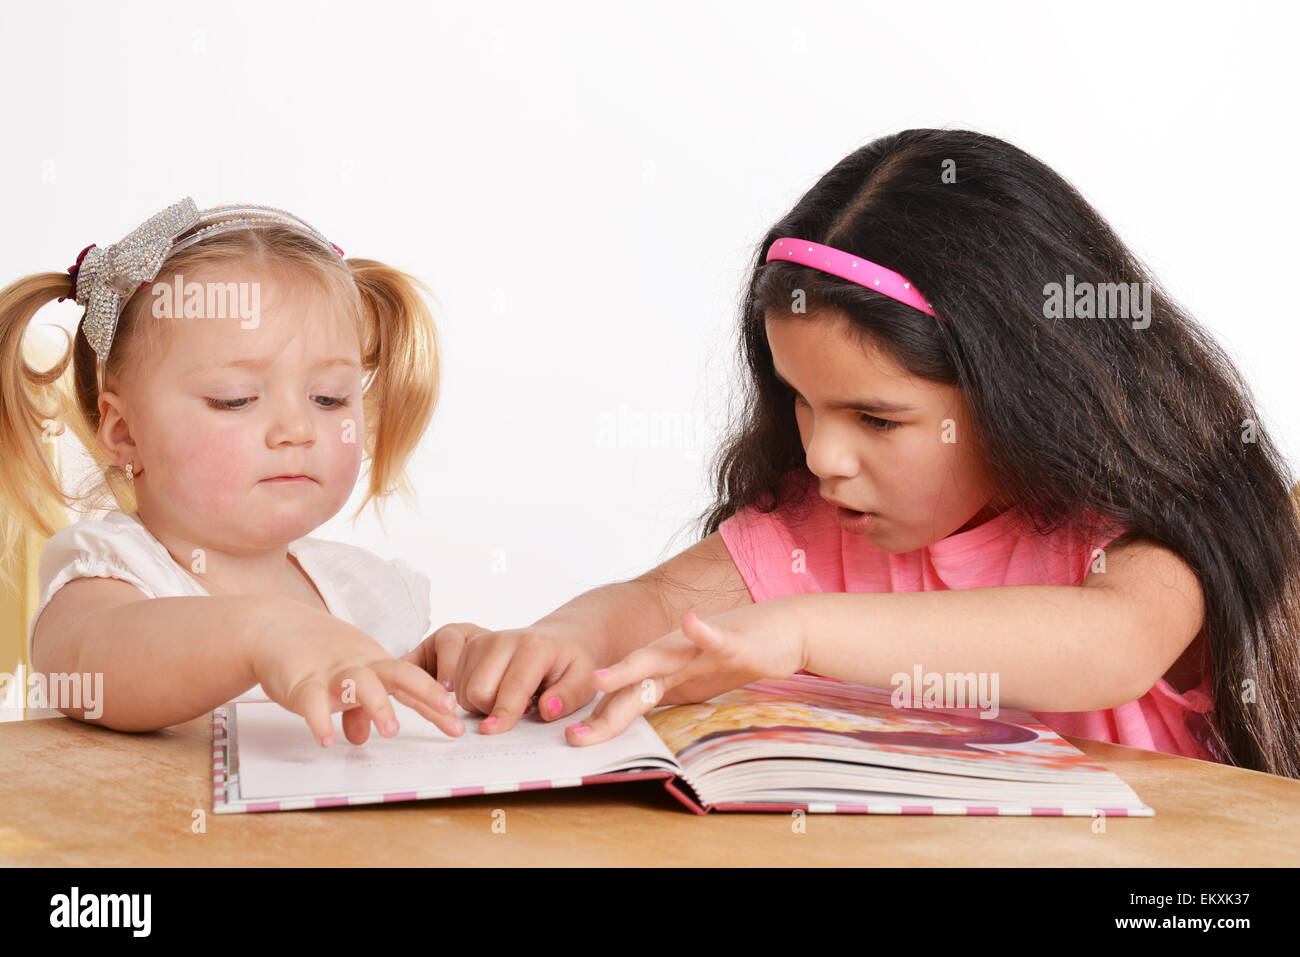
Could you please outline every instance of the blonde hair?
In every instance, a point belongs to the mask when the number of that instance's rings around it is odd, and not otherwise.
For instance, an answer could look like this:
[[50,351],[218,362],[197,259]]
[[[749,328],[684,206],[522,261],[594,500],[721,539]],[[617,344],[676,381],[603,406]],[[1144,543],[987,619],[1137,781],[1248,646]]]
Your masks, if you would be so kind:
[[[133,295],[123,307],[109,357],[102,370],[80,327],[60,359],[45,371],[31,368],[24,353],[24,338],[35,312],[55,298],[73,296],[75,283],[68,273],[47,272],[27,276],[0,290],[0,475],[0,544],[8,556],[25,526],[47,536],[54,532],[45,509],[47,502],[94,507],[113,499],[125,512],[135,509],[134,495],[123,471],[108,459],[98,445],[98,394],[131,373],[133,365],[156,351],[168,320],[154,318],[145,296]],[[368,464],[368,489],[355,515],[395,492],[411,492],[404,469],[432,416],[439,394],[441,354],[435,322],[421,292],[430,293],[423,283],[402,271],[372,259],[342,258],[305,234],[279,224],[212,235],[167,259],[154,282],[162,284],[174,276],[239,262],[280,278],[305,280],[346,301],[360,322],[361,360],[366,380],[362,398],[365,423],[364,456]],[[67,424],[99,467],[91,487],[75,492],[66,488],[56,469],[50,437]]]

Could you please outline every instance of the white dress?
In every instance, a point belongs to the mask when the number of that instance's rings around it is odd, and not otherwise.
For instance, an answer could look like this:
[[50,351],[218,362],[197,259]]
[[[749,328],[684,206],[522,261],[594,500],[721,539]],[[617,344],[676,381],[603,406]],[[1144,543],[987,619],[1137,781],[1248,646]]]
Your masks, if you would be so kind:
[[[415,648],[429,634],[431,585],[428,578],[400,559],[387,561],[358,546],[307,537],[291,542],[287,547],[323,598],[330,614],[360,628],[396,657]],[[209,597],[209,593],[171,555],[136,517],[114,510],[103,519],[79,521],[60,530],[44,545],[39,562],[39,602],[27,633],[29,661],[32,632],[37,619],[58,589],[74,579],[88,577],[121,579],[139,588],[148,597]],[[259,684],[234,700],[268,700]]]

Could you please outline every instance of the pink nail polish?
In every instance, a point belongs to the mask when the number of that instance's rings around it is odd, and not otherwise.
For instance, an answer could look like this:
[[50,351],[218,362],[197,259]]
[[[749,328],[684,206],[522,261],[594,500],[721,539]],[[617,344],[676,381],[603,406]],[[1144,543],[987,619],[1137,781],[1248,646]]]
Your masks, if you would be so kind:
[[328,747],[332,745],[334,741],[334,737],[332,734],[324,737],[320,742],[323,747]]
[[582,723],[579,723],[574,725],[569,726],[569,729],[574,731],[575,734],[581,735],[587,733],[590,729]]
[[488,725],[493,724],[497,721],[497,717],[494,715],[486,718],[480,723],[483,725]]
[[553,696],[548,699],[547,705],[553,716],[557,716],[561,709],[561,702],[558,696]]
[[604,675],[608,673],[610,669],[608,668],[604,668],[596,670],[592,673],[597,676]]
[[385,732],[390,735],[396,733],[398,729],[398,725],[395,719],[389,719],[385,725]]

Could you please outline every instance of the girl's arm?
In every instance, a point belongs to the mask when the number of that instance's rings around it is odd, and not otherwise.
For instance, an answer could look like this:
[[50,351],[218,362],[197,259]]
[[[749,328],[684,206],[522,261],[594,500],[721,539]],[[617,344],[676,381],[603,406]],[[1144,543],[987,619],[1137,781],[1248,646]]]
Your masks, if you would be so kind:
[[1027,711],[1068,712],[1110,709],[1145,695],[1195,638],[1203,622],[1203,599],[1196,576],[1176,552],[1139,540],[1107,551],[1107,571],[1089,574],[1082,586],[1018,585],[935,592],[802,595],[774,600],[797,603],[809,672],[888,689],[895,674],[913,675],[915,667],[940,674],[997,673],[999,698],[1005,707]]
[[631,580],[602,586],[581,594],[535,623],[533,627],[555,628],[583,635],[589,643],[598,667],[620,660],[632,651],[675,630],[688,610],[703,618],[752,603],[752,598],[719,533],[714,533],[651,570]]
[[508,731],[521,716],[537,692],[540,716],[549,721],[582,707],[596,694],[591,682],[592,669],[610,664],[674,630],[688,609],[702,616],[719,614],[753,602],[752,598],[719,533],[715,533],[637,578],[588,590],[526,628],[494,631],[466,622],[444,625],[405,657],[453,688],[462,707],[488,715],[478,729],[486,734]]
[[[569,743],[585,746],[600,743],[621,732],[629,722],[657,705],[702,701],[760,678],[788,676],[799,669],[868,686],[891,688],[900,672],[913,684],[919,666],[922,686],[910,688],[910,699],[919,701],[936,673],[948,688],[947,675],[962,675],[966,701],[945,701],[946,706],[1003,707],[1033,712],[1106,710],[1142,697],[1181,655],[1202,628],[1203,598],[1196,575],[1180,557],[1167,548],[1139,541],[1107,551],[1107,571],[1090,573],[1082,586],[1021,585],[916,593],[829,593],[781,597],[718,614],[706,622],[687,616],[680,630],[630,654],[593,679],[605,695],[586,724],[567,728]],[[965,676],[986,674],[984,687],[971,687]],[[988,693],[993,701],[970,701],[971,691]]]
[[152,730],[187,721],[222,704],[255,685],[248,648],[259,640],[271,615],[272,596],[146,598],[135,586],[116,579],[80,578],[60,588],[42,612],[32,637],[32,666],[36,672],[102,674],[103,702],[97,702],[98,717],[83,708],[59,707],[67,716],[125,731]]
[[333,743],[332,710],[356,710],[358,715],[345,715],[344,727],[350,741],[363,742],[372,719],[386,737],[396,732],[390,693],[453,736],[464,731],[455,714],[454,699],[420,669],[396,659],[357,627],[292,599],[277,595],[146,598],[133,586],[120,580],[87,578],[71,581],[57,592],[40,615],[32,639],[33,669],[45,673],[102,674],[102,700],[92,709],[54,705],[69,716],[125,731],[155,730],[203,715],[260,682],[270,699],[303,716],[321,744]]
[[973,673],[982,688],[993,688],[998,706],[1028,711],[1069,712],[1108,709],[1140,697],[1151,685],[1143,669],[1133,668],[1131,631],[1119,605],[1101,590],[1064,586],[1023,585],[944,591],[896,593],[829,593],[774,599],[774,603],[798,603],[794,612],[805,638],[807,671],[881,689],[898,686],[893,676],[902,673],[918,702],[925,686],[915,686],[915,669],[919,667],[924,682],[928,673],[962,675]]

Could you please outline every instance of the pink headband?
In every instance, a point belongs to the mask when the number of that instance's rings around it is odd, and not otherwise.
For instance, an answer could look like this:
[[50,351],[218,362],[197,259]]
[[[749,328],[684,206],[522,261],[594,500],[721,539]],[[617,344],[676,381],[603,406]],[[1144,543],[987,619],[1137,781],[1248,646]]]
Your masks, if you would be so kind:
[[792,237],[783,237],[775,241],[769,249],[765,261],[770,262],[776,259],[793,262],[823,271],[874,290],[943,321],[943,317],[937,315],[911,283],[900,274],[868,260],[825,245]]

